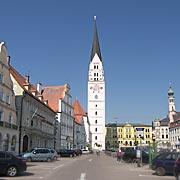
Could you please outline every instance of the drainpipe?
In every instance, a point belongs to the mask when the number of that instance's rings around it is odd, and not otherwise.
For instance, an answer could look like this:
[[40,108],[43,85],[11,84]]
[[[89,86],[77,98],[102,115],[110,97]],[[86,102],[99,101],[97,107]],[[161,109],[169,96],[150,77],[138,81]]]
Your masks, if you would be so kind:
[[25,92],[23,92],[23,95],[21,99],[21,106],[20,113],[21,111],[20,116],[19,130],[19,156],[21,152],[21,141],[22,137],[21,139],[22,133],[22,120],[23,106],[23,101],[25,96]]

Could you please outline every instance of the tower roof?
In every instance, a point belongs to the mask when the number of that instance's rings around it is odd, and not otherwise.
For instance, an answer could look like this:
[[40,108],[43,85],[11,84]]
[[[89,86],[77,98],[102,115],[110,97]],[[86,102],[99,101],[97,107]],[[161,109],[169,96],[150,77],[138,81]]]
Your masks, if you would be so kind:
[[97,30],[96,23],[96,16],[94,16],[94,36],[92,49],[91,54],[91,62],[94,57],[96,53],[97,53],[101,61],[102,61],[100,49],[99,43]]
[[174,92],[171,86],[170,87],[168,93],[169,96],[173,96],[174,94]]

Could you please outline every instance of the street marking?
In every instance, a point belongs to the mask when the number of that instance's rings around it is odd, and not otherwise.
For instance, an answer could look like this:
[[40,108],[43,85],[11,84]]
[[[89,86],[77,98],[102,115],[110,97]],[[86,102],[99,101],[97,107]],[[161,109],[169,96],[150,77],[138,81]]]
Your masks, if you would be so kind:
[[145,175],[139,174],[140,177],[153,177],[153,176],[157,178],[162,178],[162,179],[167,178],[170,179],[168,178],[174,179],[174,176],[170,177],[172,176],[163,176],[149,175]]
[[84,179],[86,175],[86,173],[81,173],[81,175],[80,179],[77,180],[87,180],[85,179]]
[[56,169],[61,167],[65,165],[63,164],[60,165],[55,167],[52,169]]
[[93,159],[89,159],[89,162],[93,161],[91,160]]
[[[23,179],[42,179],[43,177],[44,176],[36,177],[38,176],[31,177],[21,176],[23,177],[20,176],[18,177],[13,177],[13,179],[17,179],[17,180],[21,179],[25,180]],[[12,178],[11,177],[7,177],[4,179],[11,179],[12,180]]]

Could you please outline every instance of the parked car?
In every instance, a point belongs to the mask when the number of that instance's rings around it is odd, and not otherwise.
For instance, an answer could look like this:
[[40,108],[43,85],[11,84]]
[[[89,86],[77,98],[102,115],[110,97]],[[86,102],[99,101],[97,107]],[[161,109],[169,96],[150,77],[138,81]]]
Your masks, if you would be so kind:
[[0,173],[3,174],[7,175],[8,176],[13,177],[20,173],[24,171],[26,171],[27,167],[26,162],[26,160],[20,157],[17,157],[12,154],[13,153],[8,152],[0,151]]
[[162,176],[166,174],[173,174],[173,170],[175,163],[178,158],[180,158],[180,152],[167,152],[163,154],[160,154],[153,159],[152,162],[152,170],[156,171],[157,175]]
[[85,149],[80,149],[82,150],[82,154],[89,154],[90,153],[89,150]]
[[174,175],[177,180],[180,180],[180,158],[178,158],[175,163],[174,165],[173,172]]
[[67,149],[61,149],[57,151],[57,152],[60,157],[75,157],[76,155],[76,154],[75,150]]
[[50,149],[50,150],[52,154],[52,158],[51,156],[52,160],[56,160],[60,157],[59,156],[56,150],[52,149]]
[[82,155],[82,150],[80,149],[74,149],[74,150],[76,154],[76,156]]
[[[137,159],[137,153],[136,155],[137,151],[136,149],[130,149],[132,150],[128,150],[123,153],[122,158],[125,162],[133,162],[134,159]],[[148,163],[149,161],[149,154],[147,150],[142,150],[142,162],[144,163]]]
[[53,157],[53,155],[50,150],[51,149],[43,148],[35,148],[30,151],[32,152],[29,152],[22,154],[22,157],[26,159],[28,162],[35,161],[46,161],[51,162]]

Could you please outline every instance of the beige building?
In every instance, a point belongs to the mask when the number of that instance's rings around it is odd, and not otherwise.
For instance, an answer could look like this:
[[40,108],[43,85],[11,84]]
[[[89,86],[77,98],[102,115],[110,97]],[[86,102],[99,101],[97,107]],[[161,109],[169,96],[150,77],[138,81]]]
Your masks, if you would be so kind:
[[11,66],[10,65],[10,69],[11,77],[13,82],[15,95],[17,97],[15,98],[17,113],[17,117],[19,128],[19,153],[24,152],[36,147],[41,147],[54,148],[55,144],[54,128],[55,122],[55,117],[56,113],[48,106],[47,102],[44,98],[42,94],[42,90],[40,85],[39,83],[36,89],[29,81],[29,76],[24,77]]
[[1,43],[0,44],[0,150],[18,152],[18,129],[16,115],[15,100],[15,96],[13,90],[13,84],[11,80],[10,75],[9,57],[7,57],[7,50],[6,46],[4,42],[3,42]]

